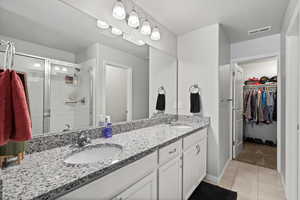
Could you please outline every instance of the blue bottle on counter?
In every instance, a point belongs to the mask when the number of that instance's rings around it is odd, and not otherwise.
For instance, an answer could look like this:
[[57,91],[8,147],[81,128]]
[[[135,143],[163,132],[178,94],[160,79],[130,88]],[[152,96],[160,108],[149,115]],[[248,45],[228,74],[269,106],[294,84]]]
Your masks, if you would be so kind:
[[111,124],[109,116],[107,116],[105,122],[106,120],[105,125],[106,126],[102,129],[102,133],[104,138],[111,138],[112,136],[112,122]]

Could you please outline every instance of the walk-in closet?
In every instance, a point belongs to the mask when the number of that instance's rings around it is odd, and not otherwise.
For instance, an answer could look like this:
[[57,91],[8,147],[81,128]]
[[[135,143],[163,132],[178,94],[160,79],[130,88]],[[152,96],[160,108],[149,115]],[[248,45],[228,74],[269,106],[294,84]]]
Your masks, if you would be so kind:
[[277,101],[278,97],[277,92],[278,87],[277,80],[277,71],[278,61],[276,57],[265,58],[237,63],[235,65],[236,71],[234,76],[237,76],[236,81],[234,81],[235,95],[234,101],[238,108],[240,108],[240,115],[242,112],[242,118],[234,120],[235,137],[240,139],[235,140],[237,148],[235,154],[235,159],[244,162],[268,168],[275,169],[277,168]]

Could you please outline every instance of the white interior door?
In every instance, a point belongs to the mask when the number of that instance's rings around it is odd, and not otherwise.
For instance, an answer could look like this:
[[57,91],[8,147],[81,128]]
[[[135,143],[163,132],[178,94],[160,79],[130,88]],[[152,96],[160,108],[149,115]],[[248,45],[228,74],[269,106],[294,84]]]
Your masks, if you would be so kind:
[[242,151],[243,147],[243,86],[243,70],[236,63],[233,67],[233,118],[233,158],[237,158],[235,157]]
[[127,109],[128,101],[127,103],[128,97],[128,73],[127,69],[119,67],[112,66],[110,65],[106,65],[105,88],[105,93],[106,115],[110,116],[112,122],[120,122],[127,121],[128,107]]

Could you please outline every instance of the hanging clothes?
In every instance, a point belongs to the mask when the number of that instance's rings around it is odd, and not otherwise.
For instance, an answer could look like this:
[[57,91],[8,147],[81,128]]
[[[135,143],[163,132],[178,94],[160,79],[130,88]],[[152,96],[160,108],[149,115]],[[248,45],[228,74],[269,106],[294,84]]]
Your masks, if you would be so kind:
[[271,121],[275,121],[277,113],[276,114],[277,98],[277,93],[273,91],[270,91],[269,88],[248,88],[250,89],[245,88],[244,93],[244,104],[243,102],[244,108],[244,116],[246,120],[250,122],[263,123],[268,124],[273,122]]
[[10,134],[12,131],[13,113],[12,109],[11,88],[11,79],[10,70],[3,71],[3,69],[1,73],[0,71],[0,146],[7,144],[9,140]]

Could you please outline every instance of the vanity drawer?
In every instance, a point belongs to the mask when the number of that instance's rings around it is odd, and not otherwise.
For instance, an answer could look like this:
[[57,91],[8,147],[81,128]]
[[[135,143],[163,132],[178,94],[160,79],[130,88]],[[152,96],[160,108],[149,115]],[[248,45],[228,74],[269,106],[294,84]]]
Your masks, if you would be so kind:
[[177,156],[181,153],[182,149],[182,141],[181,139],[171,144],[160,149],[159,150],[159,163],[160,165],[165,163],[167,161]]
[[205,139],[207,136],[207,128],[203,128],[205,129],[202,129],[184,138],[183,139],[183,149],[185,150],[189,148],[191,146],[195,144],[201,140]]

